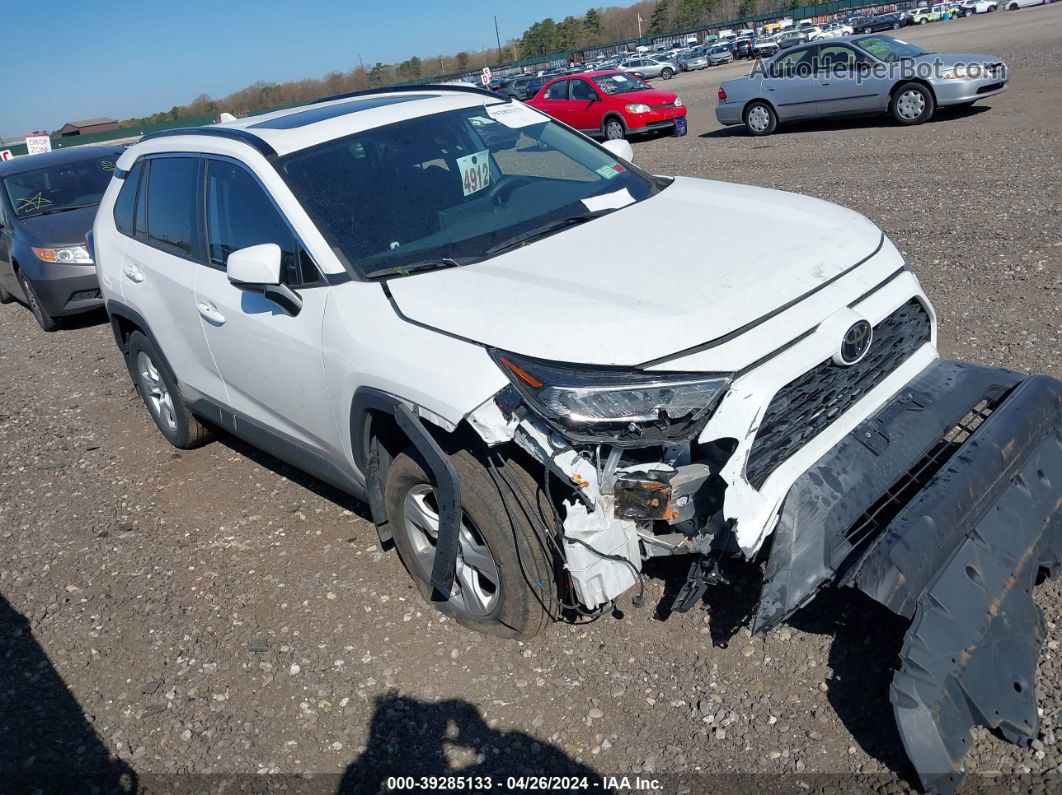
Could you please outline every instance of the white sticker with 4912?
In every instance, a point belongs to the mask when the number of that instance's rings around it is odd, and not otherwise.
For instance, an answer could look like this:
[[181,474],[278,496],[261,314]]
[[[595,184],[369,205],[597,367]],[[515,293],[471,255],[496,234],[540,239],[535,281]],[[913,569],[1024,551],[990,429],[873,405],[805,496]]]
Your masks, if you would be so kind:
[[456,159],[462,181],[463,195],[467,196],[489,186],[490,180],[489,151],[483,150],[473,154],[462,157]]

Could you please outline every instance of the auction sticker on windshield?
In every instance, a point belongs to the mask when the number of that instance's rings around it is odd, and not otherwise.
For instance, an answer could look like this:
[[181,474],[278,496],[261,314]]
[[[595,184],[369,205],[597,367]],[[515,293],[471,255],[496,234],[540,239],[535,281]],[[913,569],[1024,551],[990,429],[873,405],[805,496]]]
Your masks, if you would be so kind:
[[490,117],[510,128],[519,128],[548,121],[547,117],[521,103],[513,102],[511,103],[500,103],[492,105],[486,105],[484,109]]
[[463,191],[463,195],[467,196],[487,187],[490,183],[489,150],[484,150],[462,157],[456,159],[461,178]]

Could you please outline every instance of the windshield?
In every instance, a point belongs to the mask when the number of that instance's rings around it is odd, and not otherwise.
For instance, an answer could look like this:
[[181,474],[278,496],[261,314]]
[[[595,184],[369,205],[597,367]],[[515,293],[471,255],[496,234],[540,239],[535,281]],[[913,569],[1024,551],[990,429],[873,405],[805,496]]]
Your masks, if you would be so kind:
[[49,167],[13,174],[3,179],[4,187],[16,217],[21,218],[98,205],[114,170],[116,156],[102,158],[98,157],[53,165]]
[[657,191],[655,181],[615,159],[607,150],[524,106],[514,103],[498,103],[430,115],[382,126],[290,154],[279,160],[276,167],[342,262],[362,277],[402,275],[424,267],[461,265],[487,258],[518,238],[530,240],[528,234],[563,222],[580,221],[649,197]]
[[891,62],[906,58],[914,58],[928,53],[915,45],[884,35],[872,35],[858,39],[855,44],[868,53],[883,61]]
[[617,73],[592,78],[596,84],[606,95],[614,95],[639,91],[648,90],[650,87],[637,78],[629,74]]

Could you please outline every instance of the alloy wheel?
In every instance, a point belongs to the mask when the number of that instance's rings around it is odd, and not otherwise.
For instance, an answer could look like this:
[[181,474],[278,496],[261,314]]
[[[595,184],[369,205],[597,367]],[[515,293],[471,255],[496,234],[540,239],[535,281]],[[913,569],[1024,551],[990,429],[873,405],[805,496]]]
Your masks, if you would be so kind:
[[156,365],[145,351],[140,351],[137,356],[137,371],[144,397],[150,409],[159,421],[172,431],[177,431],[177,419],[172,397]]
[[[482,617],[490,613],[496,605],[500,595],[500,577],[499,568],[486,544],[467,516],[462,516],[454,588],[448,599],[456,607],[472,616]],[[439,525],[439,517],[433,487],[428,484],[420,484],[409,490],[403,502],[403,508],[405,529],[419,565],[425,575],[430,576],[435,557]]]

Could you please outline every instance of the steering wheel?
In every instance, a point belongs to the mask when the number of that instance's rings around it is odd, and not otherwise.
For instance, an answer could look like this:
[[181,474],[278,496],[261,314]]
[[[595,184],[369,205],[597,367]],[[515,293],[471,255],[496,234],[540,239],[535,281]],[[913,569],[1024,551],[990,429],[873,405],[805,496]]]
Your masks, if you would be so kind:
[[492,187],[488,189],[487,196],[494,205],[500,206],[505,201],[507,196],[518,186],[531,183],[531,178],[525,175],[512,175],[506,177],[501,181],[495,183]]

